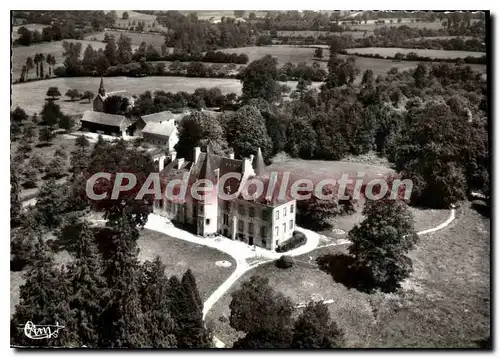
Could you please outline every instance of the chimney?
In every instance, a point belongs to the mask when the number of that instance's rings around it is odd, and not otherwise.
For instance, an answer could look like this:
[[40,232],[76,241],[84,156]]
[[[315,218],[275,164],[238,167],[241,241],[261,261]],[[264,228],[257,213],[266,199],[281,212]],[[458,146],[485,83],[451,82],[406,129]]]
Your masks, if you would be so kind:
[[180,169],[184,163],[184,158],[179,158],[178,161],[177,169]]
[[170,155],[171,155],[171,161],[174,161],[176,159],[176,155],[177,155],[176,151],[172,151]]
[[164,169],[165,157],[166,156],[161,156],[159,159],[159,170],[160,172]]
[[200,147],[195,147],[194,150],[194,159],[193,164],[196,164],[197,160],[198,161],[201,151]]
[[252,153],[250,156],[250,162],[253,163],[254,156]]

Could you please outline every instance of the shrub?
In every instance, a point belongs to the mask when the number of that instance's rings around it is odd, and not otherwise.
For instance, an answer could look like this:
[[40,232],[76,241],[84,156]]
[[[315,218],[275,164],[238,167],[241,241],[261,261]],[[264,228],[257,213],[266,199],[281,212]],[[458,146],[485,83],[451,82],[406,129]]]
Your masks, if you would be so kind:
[[285,255],[283,255],[276,261],[276,265],[278,268],[287,269],[292,267],[294,263],[293,258],[289,256]]
[[288,240],[281,245],[280,245],[276,248],[276,252],[287,252],[291,250],[301,246],[305,244],[307,240],[305,234],[299,231],[294,231],[293,234],[292,238]]

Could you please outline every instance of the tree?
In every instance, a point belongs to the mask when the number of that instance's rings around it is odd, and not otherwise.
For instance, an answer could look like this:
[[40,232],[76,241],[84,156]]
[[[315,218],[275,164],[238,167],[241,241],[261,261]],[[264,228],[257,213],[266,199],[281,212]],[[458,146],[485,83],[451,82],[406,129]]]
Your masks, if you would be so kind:
[[240,79],[243,84],[242,92],[245,99],[248,100],[252,98],[261,98],[269,102],[273,102],[279,99],[281,95],[280,87],[277,81],[278,77],[277,60],[269,55],[268,55],[260,59],[252,62],[242,71]]
[[121,34],[118,40],[117,59],[118,62],[123,64],[127,64],[131,62],[132,60],[132,55],[131,38],[122,34]]
[[210,145],[213,154],[222,155],[228,154],[228,146],[223,129],[217,118],[209,114],[202,112],[193,112],[190,115],[183,117],[179,124],[178,142],[175,147],[175,149],[180,157],[190,158],[192,155],[192,148],[199,146],[202,150],[206,151],[208,145]]
[[46,94],[48,97],[52,97],[52,100],[55,100],[56,98],[61,96],[61,94],[58,89],[58,87],[49,87],[49,88]]
[[70,116],[64,115],[60,118],[59,123],[59,127],[62,129],[66,129],[64,130],[68,131],[72,129],[74,124],[74,121]]
[[23,172],[23,176],[24,180],[23,181],[23,187],[28,188],[36,188],[38,184],[38,175],[37,170],[31,167],[27,166]]
[[106,42],[106,47],[105,45],[104,53],[111,66],[117,65],[118,61],[117,48],[115,40],[115,38],[112,34],[111,36],[108,36],[105,42]]
[[353,199],[339,202],[338,195],[334,194],[339,188],[325,187],[322,189],[324,197],[332,197],[329,199],[324,198],[320,199],[314,194],[312,194],[310,199],[297,201],[297,223],[305,227],[308,227],[312,229],[323,229],[331,226],[331,219],[334,217],[347,214],[354,212],[354,208]]
[[13,120],[15,122],[18,124],[22,124],[22,122],[28,119],[28,116],[25,111],[21,107],[17,106],[11,113],[11,124]]
[[311,80],[306,80],[302,78],[300,78],[297,84],[297,91],[302,94],[306,89],[307,91],[308,86],[309,86],[312,84]]
[[229,146],[233,148],[236,156],[241,158],[256,154],[257,148],[261,148],[262,153],[265,159],[269,159],[272,149],[272,145],[266,127],[266,123],[262,115],[259,110],[252,106],[242,106],[235,114],[231,116],[225,126],[227,139]]
[[82,221],[74,220],[71,224],[72,233],[76,234],[70,238],[74,240],[72,247],[76,259],[69,267],[69,277],[72,289],[69,301],[70,307],[74,313],[74,327],[78,336],[79,342],[87,347],[98,347],[99,335],[99,319],[102,312],[101,304],[100,300],[105,290],[106,284],[105,280],[102,274],[102,267],[97,248],[93,231],[89,223]]
[[309,302],[294,324],[294,329],[291,347],[303,349],[331,349],[343,347],[344,342],[344,333],[335,322],[330,320],[330,313],[326,305],[322,302]]
[[66,96],[71,98],[71,101],[73,101],[81,96],[80,92],[76,89],[70,89],[65,93],[65,97]]
[[129,15],[127,11],[124,11],[122,14],[122,18],[123,20],[127,20],[129,19]]
[[46,170],[46,177],[49,178],[54,178],[58,179],[65,175],[65,160],[59,156],[55,156],[48,164]]
[[19,175],[18,168],[11,164],[10,175],[10,218],[11,226],[16,226],[18,225],[21,212],[20,189],[20,180]]
[[257,276],[252,276],[249,281],[242,282],[241,288],[231,294],[232,299],[230,305],[230,325],[235,329],[246,333],[245,338],[239,340],[232,346],[235,348],[285,348],[289,347],[291,339],[293,305],[289,298],[280,293],[275,292],[273,288],[269,285],[269,279]]
[[145,330],[144,316],[141,308],[140,285],[140,269],[137,257],[137,241],[139,234],[133,221],[126,215],[119,215],[107,224],[111,231],[109,237],[111,247],[104,271],[108,289],[103,293],[102,300],[103,310],[99,320],[99,347],[119,348],[128,347],[140,348],[149,346],[148,334]]
[[28,123],[24,125],[23,130],[23,141],[26,143],[30,144],[32,143],[35,136],[35,125],[28,122]]
[[348,251],[354,258],[353,268],[358,272],[366,273],[366,284],[369,288],[372,285],[388,292],[393,291],[398,288],[401,281],[408,277],[412,269],[412,262],[406,255],[414,246],[419,238],[414,230],[412,215],[405,203],[398,199],[392,200],[387,197],[380,200],[367,200],[362,214],[367,218],[360,224],[356,225],[349,233],[349,239],[353,242]]
[[373,88],[374,84],[374,80],[375,80],[373,71],[370,69],[368,69],[364,71],[361,83],[366,86],[370,88]]
[[170,299],[173,295],[169,288],[169,282],[165,274],[165,267],[157,255],[154,261],[147,261],[143,263],[141,268],[142,276],[140,292],[142,308],[144,312],[144,318],[145,330],[149,332],[148,337],[151,347],[156,348],[178,348],[176,335],[180,335],[179,330],[176,330],[176,323],[171,308],[172,307]]
[[50,128],[46,127],[42,127],[39,131],[39,141],[46,144],[50,144],[53,138],[52,130]]
[[28,77],[28,74],[31,69],[33,69],[34,65],[33,59],[31,57],[27,57],[26,62],[26,77]]
[[233,12],[235,17],[238,18],[243,18],[245,14],[245,11],[243,10],[234,10],[234,12]]
[[81,94],[81,98],[82,100],[87,99],[89,104],[94,97],[94,93],[91,91],[84,91],[82,95]]
[[175,304],[172,307],[172,312],[177,325],[176,335],[178,348],[210,348],[211,344],[211,336],[205,327],[203,320],[203,304],[196,285],[196,281],[192,272],[188,269],[184,274],[181,281],[181,285],[177,287],[178,291]]
[[109,96],[104,100],[103,107],[103,112],[111,114],[124,114],[128,111],[129,105],[129,101],[127,97],[125,97],[118,95],[111,95],[113,96]]
[[323,49],[321,47],[317,47],[319,48],[316,48],[314,53],[314,57],[321,59],[323,58]]
[[52,101],[47,101],[44,105],[44,106],[41,113],[42,117],[42,119],[45,123],[46,124],[51,127],[57,124],[59,120],[63,115],[60,109],[60,106]]
[[37,197],[37,201],[35,205],[36,211],[37,211],[36,216],[41,224],[49,228],[56,228],[61,222],[61,216],[64,211],[63,194],[63,186],[56,184],[55,178],[50,178],[43,184],[38,193]]

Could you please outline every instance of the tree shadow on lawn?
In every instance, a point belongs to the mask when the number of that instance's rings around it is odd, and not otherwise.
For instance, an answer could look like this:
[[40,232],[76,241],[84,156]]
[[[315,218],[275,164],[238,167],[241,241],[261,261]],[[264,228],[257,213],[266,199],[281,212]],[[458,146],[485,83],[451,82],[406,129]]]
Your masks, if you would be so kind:
[[354,266],[354,257],[344,254],[327,254],[317,258],[316,262],[321,270],[331,275],[334,281],[343,285],[350,289],[353,288],[366,293],[372,293],[376,288],[376,286],[373,282],[367,270],[359,269]]

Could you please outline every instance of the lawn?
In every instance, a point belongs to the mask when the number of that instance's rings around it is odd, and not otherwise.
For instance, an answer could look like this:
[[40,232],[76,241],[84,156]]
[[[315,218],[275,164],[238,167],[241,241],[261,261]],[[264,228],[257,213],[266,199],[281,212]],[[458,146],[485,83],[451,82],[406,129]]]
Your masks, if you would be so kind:
[[[56,58],[56,64],[54,68],[62,65],[64,60],[62,55],[63,53],[62,41],[53,41],[51,42],[45,42],[36,44],[29,46],[20,46],[12,47],[11,67],[12,69],[12,79],[16,81],[20,77],[23,65],[25,65],[27,58],[31,56],[33,59],[36,53],[42,53],[46,58],[49,53]],[[80,40],[75,40],[69,39],[68,42],[78,42],[82,43],[81,57],[83,57],[84,49],[90,44],[96,50],[106,47],[104,43],[96,41]],[[36,70],[34,67],[29,73],[28,78],[36,78]],[[47,63],[44,63],[44,73],[48,74],[48,67]]]
[[[489,267],[490,243],[489,221],[468,207],[466,202],[456,220],[450,227],[435,233],[422,236],[417,248],[410,253],[413,263],[414,271],[399,293],[366,293],[334,281],[330,274],[305,263],[300,263],[288,270],[277,269],[272,263],[261,266],[245,274],[221,299],[208,314],[208,319],[215,323],[215,335],[229,346],[238,336],[228,323],[218,320],[221,315],[229,316],[230,293],[237,289],[241,283],[256,274],[269,278],[271,286],[291,297],[295,303],[302,303],[313,298],[335,300],[329,307],[331,314],[346,333],[347,345],[353,347],[477,347],[477,342],[490,336],[490,271]],[[347,245],[317,250],[298,259],[307,262],[312,255],[314,263],[316,258],[324,255],[345,254]]]
[[[176,275],[180,278],[185,271],[189,268],[192,270],[196,278],[198,288],[203,301],[205,301],[216,288],[226,280],[236,267],[236,264],[232,257],[222,252],[208,247],[170,237],[162,233],[146,229],[141,231],[141,237],[138,243],[140,250],[139,258],[142,261],[147,259],[152,260],[158,255],[166,267],[167,276]],[[216,261],[223,261],[223,259],[232,263],[231,267],[221,267],[215,265]]]
[[368,47],[364,48],[352,48],[345,50],[350,54],[358,54],[362,55],[369,54],[378,54],[384,57],[394,57],[396,53],[409,54],[407,53],[413,52],[420,56],[429,57],[439,59],[450,59],[470,57],[475,57],[479,58],[485,55],[485,52],[459,51],[437,50],[418,49],[398,48]]

